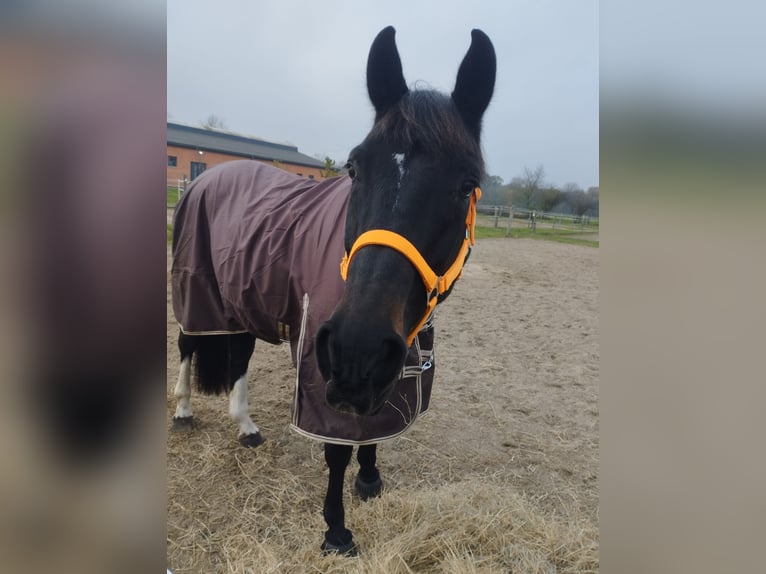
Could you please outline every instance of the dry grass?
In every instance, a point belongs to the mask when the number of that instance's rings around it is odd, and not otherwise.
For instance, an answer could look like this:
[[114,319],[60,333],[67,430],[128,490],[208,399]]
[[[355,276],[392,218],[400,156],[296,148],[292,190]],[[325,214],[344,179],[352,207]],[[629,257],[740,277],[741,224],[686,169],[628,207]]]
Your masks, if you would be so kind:
[[[321,556],[318,550],[324,526],[320,511],[325,478],[320,460],[303,475],[275,467],[279,449],[265,445],[257,457],[236,447],[217,449],[213,440],[206,440],[202,451],[185,459],[183,475],[206,476],[203,489],[174,474],[176,495],[171,497],[171,511],[183,521],[169,526],[169,561],[176,574],[191,572],[225,572],[247,574],[272,572],[379,573],[443,572],[457,574],[500,572],[546,573],[553,572],[585,573],[598,571],[598,530],[574,510],[568,515],[543,515],[534,501],[516,492],[496,476],[480,477],[435,487],[424,480],[384,492],[380,498],[364,504],[349,494],[346,498],[347,521],[353,529],[362,554],[355,558]],[[189,507],[184,506],[185,493],[197,492]]]
[[[364,503],[351,494],[351,480],[346,480],[346,519],[362,552],[357,558],[324,557],[318,552],[325,526],[321,512],[327,477],[321,445],[293,435],[286,426],[269,431],[267,442],[253,452],[237,445],[225,415],[225,400],[213,397],[199,410],[200,428],[189,434],[171,434],[169,440],[168,473],[169,487],[168,562],[175,574],[218,572],[245,574],[322,572],[327,573],[384,573],[441,572],[455,574],[506,572],[543,573],[582,573],[598,571],[598,531],[575,486],[562,488],[559,492],[534,496],[521,493],[513,484],[517,477],[512,471],[480,475],[449,468],[461,462],[470,467],[472,451],[464,450],[465,461],[455,460],[408,437],[382,447],[380,465],[387,486],[380,498]],[[347,476],[357,472],[353,461]],[[401,460],[412,461],[404,467]]]

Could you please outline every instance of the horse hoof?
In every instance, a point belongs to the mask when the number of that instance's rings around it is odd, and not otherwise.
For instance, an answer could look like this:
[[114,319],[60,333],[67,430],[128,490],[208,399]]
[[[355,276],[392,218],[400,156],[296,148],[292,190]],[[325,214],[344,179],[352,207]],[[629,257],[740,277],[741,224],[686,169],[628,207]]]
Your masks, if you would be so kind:
[[322,554],[325,556],[336,554],[340,556],[353,557],[358,556],[358,549],[356,545],[352,540],[346,544],[338,545],[332,543],[325,540],[321,546]]
[[357,475],[355,482],[355,489],[357,494],[363,501],[367,501],[368,499],[377,497],[381,494],[382,488],[382,481],[379,476],[375,481],[367,482],[362,479],[360,475]]
[[253,434],[244,435],[239,437],[239,441],[242,446],[250,448],[254,448],[262,444],[265,440],[263,436],[260,431]]
[[173,417],[172,422],[172,431],[187,431],[192,430],[195,426],[195,421],[192,415],[185,417]]

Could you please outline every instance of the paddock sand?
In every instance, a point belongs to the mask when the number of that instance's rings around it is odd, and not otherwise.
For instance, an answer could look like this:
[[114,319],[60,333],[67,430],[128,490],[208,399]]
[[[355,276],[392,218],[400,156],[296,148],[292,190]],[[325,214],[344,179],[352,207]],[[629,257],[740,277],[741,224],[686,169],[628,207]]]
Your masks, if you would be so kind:
[[[258,343],[251,367],[250,412],[268,441],[253,451],[237,445],[235,424],[228,419],[226,398],[192,396],[198,427],[189,433],[169,433],[167,460],[168,500],[167,533],[168,566],[175,574],[221,572],[252,573],[279,572],[447,573],[524,572],[598,572],[598,249],[527,239],[480,239],[457,287],[437,313],[436,376],[430,412],[403,437],[379,446],[379,465],[386,487],[381,497],[365,504],[352,496],[352,481],[346,480],[346,521],[361,549],[358,558],[322,557],[319,550],[325,526],[320,512],[327,478],[321,445],[292,433],[287,426],[294,375],[287,347]],[[172,393],[179,365],[175,344],[176,328],[168,299],[168,425],[176,405]],[[353,461],[347,478],[356,473]]]

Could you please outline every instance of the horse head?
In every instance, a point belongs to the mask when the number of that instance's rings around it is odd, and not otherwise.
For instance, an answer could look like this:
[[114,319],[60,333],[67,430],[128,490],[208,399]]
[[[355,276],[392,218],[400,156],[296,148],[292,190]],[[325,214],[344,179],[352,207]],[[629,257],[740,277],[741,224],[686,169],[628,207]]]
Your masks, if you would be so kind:
[[330,319],[316,333],[316,349],[319,367],[327,384],[326,400],[334,409],[361,415],[375,414],[382,408],[401,373],[410,344],[438,302],[446,298],[465,261],[473,229],[471,220],[484,171],[480,142],[481,120],[493,93],[496,67],[495,54],[489,38],[479,30],[472,30],[472,43],[458,70],[454,92],[449,96],[430,90],[408,90],[391,26],[381,31],[372,44],[367,65],[368,94],[376,112],[373,127],[363,142],[351,151],[347,165],[352,184],[345,227],[345,257],[341,271],[347,281],[345,292]]

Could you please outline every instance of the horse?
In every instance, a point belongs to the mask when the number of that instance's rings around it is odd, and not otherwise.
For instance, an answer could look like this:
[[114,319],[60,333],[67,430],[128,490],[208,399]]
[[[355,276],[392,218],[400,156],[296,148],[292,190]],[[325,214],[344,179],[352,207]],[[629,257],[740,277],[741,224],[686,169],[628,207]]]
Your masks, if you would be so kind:
[[383,483],[377,465],[377,444],[403,433],[427,409],[435,366],[433,347],[435,307],[448,298],[474,245],[475,210],[485,169],[480,142],[482,119],[494,92],[496,60],[493,44],[483,31],[472,29],[471,44],[458,69],[454,90],[448,95],[429,89],[410,90],[405,82],[393,26],[380,31],[370,47],[367,64],[367,91],[375,113],[372,128],[363,141],[349,152],[345,175],[320,181],[299,177],[254,160],[228,162],[209,169],[195,179],[174,212],[171,271],[174,314],[179,323],[180,372],[174,392],[177,402],[172,428],[186,428],[194,422],[190,403],[192,371],[202,393],[229,393],[229,414],[239,425],[241,444],[253,448],[263,443],[264,436],[248,414],[247,369],[257,339],[274,344],[289,341],[297,374],[291,425],[298,433],[323,442],[329,477],[322,511],[327,527],[321,547],[322,552],[354,555],[358,549],[345,522],[342,496],[345,473],[356,444],[359,467],[354,490],[364,500],[381,494]]

